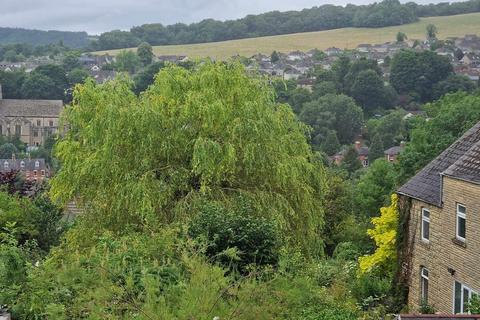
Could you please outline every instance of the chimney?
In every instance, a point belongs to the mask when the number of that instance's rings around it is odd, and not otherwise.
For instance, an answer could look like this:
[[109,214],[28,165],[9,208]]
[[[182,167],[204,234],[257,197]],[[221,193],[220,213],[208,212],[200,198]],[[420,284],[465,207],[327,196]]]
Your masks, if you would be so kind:
[[361,142],[360,141],[356,141],[355,144],[355,149],[358,151],[361,147]]
[[2,91],[2,87],[0,83],[0,100],[4,99],[3,98]]
[[15,161],[16,160],[16,156],[15,153],[12,153],[12,160]]
[[404,148],[406,144],[405,141],[401,141],[400,143],[400,147],[403,149]]

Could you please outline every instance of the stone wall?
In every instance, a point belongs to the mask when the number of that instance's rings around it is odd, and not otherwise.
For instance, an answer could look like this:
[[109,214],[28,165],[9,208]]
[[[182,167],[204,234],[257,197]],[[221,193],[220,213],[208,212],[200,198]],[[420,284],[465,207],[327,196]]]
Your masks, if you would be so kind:
[[[435,206],[429,205],[417,200],[412,201],[410,225],[410,235],[413,246],[412,267],[409,288],[409,303],[411,311],[418,311],[420,303],[420,272],[422,265],[429,270],[429,291],[428,302],[437,312],[448,313],[453,313],[454,289],[454,282],[457,281],[468,286],[475,291],[480,292],[480,186],[471,183],[444,177],[443,182],[443,207],[439,208]],[[456,209],[457,203],[464,205],[467,211],[466,218],[466,240],[463,244],[456,239]],[[421,208],[427,208],[430,212],[430,239],[427,243],[421,239]]]

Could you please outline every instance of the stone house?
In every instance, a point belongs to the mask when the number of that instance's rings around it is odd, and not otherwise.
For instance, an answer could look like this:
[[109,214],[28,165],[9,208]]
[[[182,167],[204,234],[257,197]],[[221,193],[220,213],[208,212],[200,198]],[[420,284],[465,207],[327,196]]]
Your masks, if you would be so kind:
[[27,181],[40,181],[46,178],[50,177],[50,171],[46,164],[45,159],[29,159],[16,159],[13,154],[12,159],[0,159],[0,173],[6,173],[12,171],[18,171],[22,173]]
[[437,312],[449,314],[466,313],[468,302],[472,295],[480,292],[480,210],[480,121],[398,190],[402,210],[408,213],[405,234],[407,253],[403,254],[403,270],[407,270],[406,277],[409,290],[408,299],[411,310],[417,310],[423,301],[433,307]]
[[405,142],[402,141],[399,146],[395,146],[388,149],[384,151],[385,159],[386,161],[391,162],[396,162],[398,161],[398,157],[402,151],[403,151],[405,146]]
[[34,100],[12,99],[3,99],[1,85],[0,86],[0,133],[5,136],[17,136],[25,143],[29,146],[38,146],[43,144],[48,137],[58,132],[59,126],[59,118],[63,108],[63,102],[60,100]]

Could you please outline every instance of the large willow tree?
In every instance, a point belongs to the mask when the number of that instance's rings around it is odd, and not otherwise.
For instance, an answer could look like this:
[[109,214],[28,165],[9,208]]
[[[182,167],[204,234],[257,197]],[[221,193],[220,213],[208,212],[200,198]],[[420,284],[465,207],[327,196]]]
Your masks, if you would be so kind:
[[289,106],[275,104],[273,91],[265,79],[248,76],[240,64],[205,63],[191,70],[173,66],[167,67],[157,75],[155,83],[139,97],[132,93],[130,80],[123,78],[97,86],[92,80],[76,88],[72,105],[66,109],[64,117],[69,129],[56,148],[56,154],[62,163],[62,169],[52,181],[51,195],[58,201],[64,203],[75,199],[87,209],[87,214],[98,227],[120,232],[127,227],[150,229],[189,218],[201,209],[202,203],[214,201],[227,207],[246,199],[251,205],[252,215],[262,216],[276,221],[291,244],[298,245],[311,254],[321,249],[320,235],[323,219],[322,205],[323,169],[312,153],[306,139],[308,129],[296,119]]

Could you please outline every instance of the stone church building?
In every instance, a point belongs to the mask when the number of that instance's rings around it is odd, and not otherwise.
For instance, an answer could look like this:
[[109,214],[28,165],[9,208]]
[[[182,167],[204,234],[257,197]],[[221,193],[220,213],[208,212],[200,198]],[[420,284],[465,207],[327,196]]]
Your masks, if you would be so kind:
[[58,132],[59,126],[59,118],[63,108],[63,101],[59,100],[34,100],[12,99],[3,99],[1,84],[0,87],[0,133],[5,136],[17,136],[25,143],[29,146],[38,146],[43,144],[48,137]]

